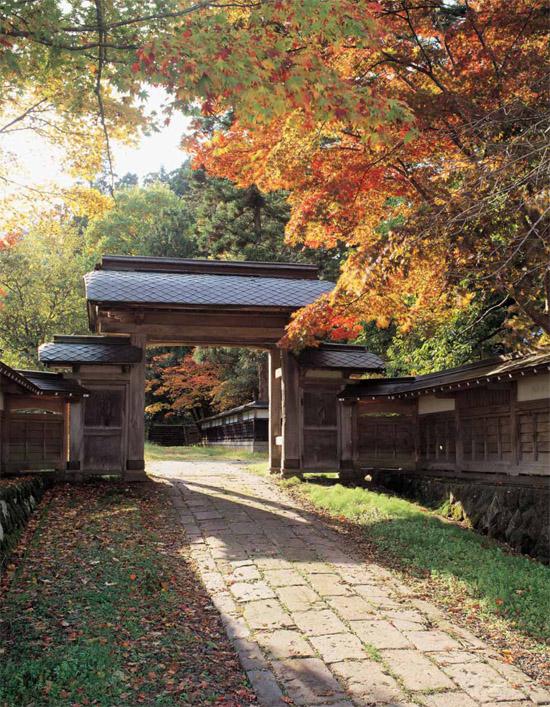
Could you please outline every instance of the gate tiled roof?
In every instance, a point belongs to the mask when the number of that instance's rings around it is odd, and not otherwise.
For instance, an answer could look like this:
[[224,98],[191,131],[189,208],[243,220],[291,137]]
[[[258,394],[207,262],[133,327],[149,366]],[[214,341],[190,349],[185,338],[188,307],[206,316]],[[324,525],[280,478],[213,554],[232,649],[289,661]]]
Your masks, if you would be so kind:
[[95,303],[160,304],[166,305],[266,307],[296,309],[311,303],[323,294],[331,291],[335,284],[331,282],[309,279],[210,274],[101,270],[96,270],[85,275],[86,293],[88,301]]
[[39,360],[45,364],[131,364],[141,361],[142,355],[141,349],[130,344],[129,339],[125,337],[79,336],[55,336],[53,342],[45,343],[39,347]]

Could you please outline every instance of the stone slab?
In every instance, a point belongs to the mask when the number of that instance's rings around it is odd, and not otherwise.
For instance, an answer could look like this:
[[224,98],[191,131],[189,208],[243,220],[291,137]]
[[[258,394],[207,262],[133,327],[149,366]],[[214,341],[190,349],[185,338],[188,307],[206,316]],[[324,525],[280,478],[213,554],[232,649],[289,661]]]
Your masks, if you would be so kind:
[[331,635],[313,637],[309,638],[320,655],[327,664],[349,660],[357,660],[366,659],[367,655],[359,639],[350,633],[343,633]]
[[279,629],[274,631],[262,632],[255,633],[254,638],[262,648],[270,657],[278,659],[293,657],[311,657],[315,655],[312,647],[299,631],[286,629]]
[[291,626],[293,623],[290,617],[284,610],[280,603],[275,600],[263,600],[261,601],[256,601],[245,604],[243,608],[243,615],[250,628],[254,630],[265,629],[273,629]]
[[273,667],[275,674],[284,685],[284,688],[295,704],[300,705],[333,704],[335,699],[346,698],[339,684],[323,662],[317,658],[305,658],[303,659],[290,659],[274,662]]
[[293,612],[292,617],[300,630],[307,636],[319,636],[339,633],[343,633],[347,631],[345,624],[338,618],[336,614],[328,609],[317,609],[304,612]]
[[335,574],[313,574],[308,577],[309,582],[313,588],[319,595],[324,597],[329,596],[352,594],[350,587],[346,585],[339,575]]
[[235,582],[228,587],[238,601],[242,602],[246,602],[258,600],[263,600],[275,598],[275,595],[273,591],[268,585],[263,582]]
[[354,633],[365,643],[379,649],[387,649],[410,648],[411,644],[390,622],[382,620],[354,621],[350,622],[350,626]]
[[276,569],[274,570],[268,570],[264,571],[264,578],[271,587],[282,587],[302,585],[306,584],[305,579],[296,571],[292,569]]
[[452,681],[423,654],[413,649],[405,650],[387,650],[382,652],[382,657],[396,676],[401,679],[406,689],[414,691],[421,691],[447,688],[451,689],[455,686]]
[[344,620],[348,621],[373,619],[376,615],[375,608],[360,596],[350,595],[348,596],[335,596],[326,598],[327,605],[337,612]]
[[424,652],[437,651],[448,651],[460,649],[460,644],[444,632],[437,630],[428,630],[424,631],[414,631],[406,632],[406,638],[419,650]]
[[465,663],[444,667],[445,672],[472,698],[481,702],[512,700],[521,700],[526,696],[518,689],[514,687],[492,667],[485,663]]
[[331,664],[331,671],[343,681],[354,698],[364,698],[372,704],[401,703],[405,696],[395,679],[383,671],[383,667],[377,662],[370,660],[348,661]]

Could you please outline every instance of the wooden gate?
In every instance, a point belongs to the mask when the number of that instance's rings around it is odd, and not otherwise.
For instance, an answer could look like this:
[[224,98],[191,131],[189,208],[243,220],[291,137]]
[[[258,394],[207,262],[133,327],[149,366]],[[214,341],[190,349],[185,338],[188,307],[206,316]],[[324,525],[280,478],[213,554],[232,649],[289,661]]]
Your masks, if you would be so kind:
[[302,466],[305,471],[334,471],[338,469],[338,437],[337,414],[337,391],[332,389],[327,390],[309,389],[305,388],[303,392],[302,404],[303,424],[302,455]]
[[4,465],[7,472],[14,472],[41,469],[59,469],[64,468],[64,456],[65,446],[64,442],[65,428],[63,415],[52,413],[10,413],[5,420],[6,429],[4,447]]
[[86,383],[91,395],[84,401],[83,466],[83,471],[106,473],[112,471],[119,472],[123,464],[123,458],[125,427],[125,387],[113,385],[106,387],[94,387]]

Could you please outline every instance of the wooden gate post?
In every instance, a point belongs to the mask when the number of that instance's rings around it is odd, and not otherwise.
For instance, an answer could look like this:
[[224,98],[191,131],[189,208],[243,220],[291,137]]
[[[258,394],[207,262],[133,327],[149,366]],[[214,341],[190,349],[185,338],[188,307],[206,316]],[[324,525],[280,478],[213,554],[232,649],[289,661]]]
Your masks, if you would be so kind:
[[131,344],[142,349],[141,361],[132,365],[130,372],[130,379],[128,391],[128,414],[126,418],[128,427],[127,432],[128,445],[127,450],[126,469],[124,475],[125,479],[131,481],[145,480],[144,445],[145,430],[144,425],[145,390],[145,350],[146,336],[140,333],[131,335]]
[[281,453],[282,417],[282,390],[281,367],[281,354],[279,349],[273,349],[268,352],[269,362],[269,460],[270,473],[279,474],[281,469]]
[[300,402],[300,388],[299,363],[293,354],[283,350],[281,354],[282,400],[282,439],[281,462],[281,475],[286,476],[292,476],[301,475],[301,446],[303,419]]

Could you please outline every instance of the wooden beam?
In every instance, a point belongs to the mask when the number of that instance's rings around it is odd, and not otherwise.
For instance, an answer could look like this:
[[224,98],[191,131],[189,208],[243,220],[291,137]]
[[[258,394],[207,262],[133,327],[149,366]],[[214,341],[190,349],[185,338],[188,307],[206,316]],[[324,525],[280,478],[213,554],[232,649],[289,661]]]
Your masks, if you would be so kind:
[[414,414],[416,407],[416,400],[407,401],[401,400],[388,400],[384,399],[368,400],[365,399],[358,402],[358,412],[359,416],[364,416],[370,413],[389,413]]
[[149,343],[159,344],[163,343],[175,345],[235,345],[256,346],[262,348],[273,346],[283,335],[289,319],[288,313],[270,312],[221,312],[217,307],[216,310],[171,310],[167,311],[155,310],[110,309],[100,311],[97,322],[98,331],[107,334],[119,333],[132,334],[145,334]]
[[101,265],[98,269],[105,270],[151,272],[170,272],[182,274],[225,275],[262,277],[273,278],[318,280],[318,266],[311,264],[244,261],[232,261],[139,256],[117,256],[107,255],[102,258]]

